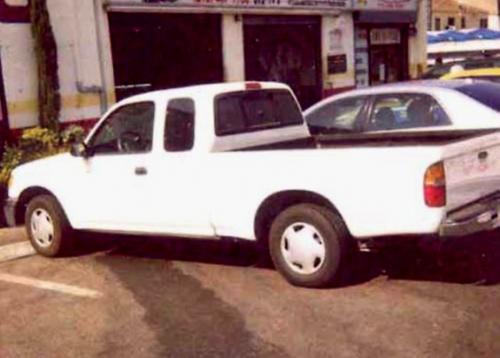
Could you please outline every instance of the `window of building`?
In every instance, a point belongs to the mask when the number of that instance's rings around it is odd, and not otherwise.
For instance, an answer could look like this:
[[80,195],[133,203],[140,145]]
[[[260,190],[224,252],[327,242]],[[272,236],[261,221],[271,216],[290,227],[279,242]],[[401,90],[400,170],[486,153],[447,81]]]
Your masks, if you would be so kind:
[[441,29],[441,18],[437,17],[434,20],[434,30],[436,31],[440,31]]
[[461,28],[464,29],[467,27],[466,20],[465,16],[464,18],[463,16],[461,19]]
[[484,18],[480,19],[480,28],[488,28],[488,20],[487,18]]
[[455,28],[455,18],[453,17],[449,17],[447,21],[447,27],[448,29],[452,29]]

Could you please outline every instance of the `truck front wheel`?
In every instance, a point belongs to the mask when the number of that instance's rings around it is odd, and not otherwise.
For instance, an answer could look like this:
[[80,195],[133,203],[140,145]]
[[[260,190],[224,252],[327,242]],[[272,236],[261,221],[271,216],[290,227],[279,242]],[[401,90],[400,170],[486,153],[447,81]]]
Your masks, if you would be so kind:
[[67,255],[71,250],[73,242],[72,237],[72,230],[70,225],[62,208],[56,199],[50,195],[39,195],[32,199],[28,205],[25,216],[25,224],[28,235],[32,245],[37,252],[43,256],[52,257]]
[[271,226],[269,240],[270,253],[276,269],[292,284],[297,286],[321,288],[341,284],[345,277],[346,266],[353,251],[350,236],[346,227],[339,215],[326,208],[311,204],[300,204],[291,207],[280,213]]

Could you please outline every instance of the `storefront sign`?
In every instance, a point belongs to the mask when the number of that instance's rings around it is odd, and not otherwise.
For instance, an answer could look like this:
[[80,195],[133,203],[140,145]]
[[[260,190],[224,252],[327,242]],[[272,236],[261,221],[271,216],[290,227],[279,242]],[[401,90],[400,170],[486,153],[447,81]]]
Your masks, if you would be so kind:
[[112,7],[141,5],[173,7],[196,7],[200,6],[205,7],[226,8],[254,8],[258,9],[263,8],[289,9],[298,8],[331,9],[352,9],[352,0],[115,0],[109,0],[108,5]]
[[353,8],[360,10],[385,10],[406,11],[416,11],[418,7],[417,0],[353,0]]
[[328,56],[328,74],[335,74],[346,73],[347,71],[347,58],[346,54],[341,54],[343,55],[332,55]]
[[370,34],[370,39],[371,45],[386,45],[397,44],[401,43],[401,33],[399,29],[385,28],[387,29],[371,29]]

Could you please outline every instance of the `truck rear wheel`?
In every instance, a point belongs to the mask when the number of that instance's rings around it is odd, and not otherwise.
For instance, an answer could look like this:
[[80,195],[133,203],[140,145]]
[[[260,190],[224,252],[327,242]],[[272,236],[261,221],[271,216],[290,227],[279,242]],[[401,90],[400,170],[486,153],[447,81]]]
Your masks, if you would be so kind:
[[72,234],[72,229],[61,206],[53,196],[49,195],[40,195],[32,199],[28,205],[25,216],[25,224],[28,235],[32,245],[37,252],[43,256],[52,257],[67,255],[71,250],[73,245]]
[[292,284],[298,286],[318,288],[341,284],[345,278],[346,267],[353,250],[350,236],[341,218],[334,212],[326,208],[311,204],[299,204],[286,209],[276,218],[271,227],[269,239],[270,254],[277,270]]

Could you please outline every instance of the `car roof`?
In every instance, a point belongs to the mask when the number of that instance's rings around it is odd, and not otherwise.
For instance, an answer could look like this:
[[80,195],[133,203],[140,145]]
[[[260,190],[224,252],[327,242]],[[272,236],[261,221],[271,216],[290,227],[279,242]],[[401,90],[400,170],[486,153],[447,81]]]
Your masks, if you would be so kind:
[[438,80],[419,80],[378,85],[366,88],[356,89],[333,96],[337,98],[361,95],[373,95],[381,93],[385,93],[394,91],[397,92],[409,92],[414,91],[431,93],[436,90],[453,90],[471,84],[471,79],[465,79],[463,80],[452,80],[448,81]]

